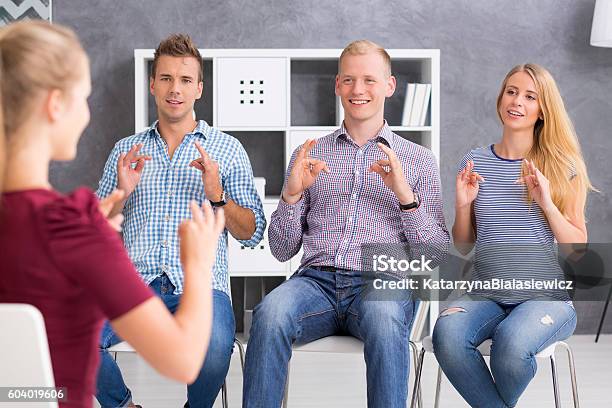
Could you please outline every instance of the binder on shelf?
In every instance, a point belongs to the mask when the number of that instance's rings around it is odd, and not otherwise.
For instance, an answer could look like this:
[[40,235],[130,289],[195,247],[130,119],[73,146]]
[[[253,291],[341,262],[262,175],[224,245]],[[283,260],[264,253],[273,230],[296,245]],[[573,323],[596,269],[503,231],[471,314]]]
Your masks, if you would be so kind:
[[419,126],[421,115],[421,110],[423,106],[425,100],[425,96],[427,89],[427,84],[416,84],[413,106],[411,111],[408,125],[412,127]]
[[412,83],[408,83],[407,85],[405,98],[404,101],[404,107],[402,116],[402,120],[401,122],[402,126],[409,126],[411,113],[413,106],[414,98],[415,94],[416,84]]
[[431,84],[426,84],[426,88],[425,95],[422,107],[421,108],[421,113],[419,121],[418,126],[425,126],[427,115],[428,110],[429,108],[431,92]]

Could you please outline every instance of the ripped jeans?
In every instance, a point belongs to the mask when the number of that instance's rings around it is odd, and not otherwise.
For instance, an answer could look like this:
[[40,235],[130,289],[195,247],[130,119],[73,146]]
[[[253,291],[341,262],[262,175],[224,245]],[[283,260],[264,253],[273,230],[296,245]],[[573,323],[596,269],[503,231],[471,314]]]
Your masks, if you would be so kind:
[[[572,334],[576,326],[576,314],[574,308],[566,302],[555,300],[529,300],[515,306],[504,306],[485,298],[466,295],[453,302],[440,315],[435,325],[433,336],[433,343],[435,355],[443,371],[452,384],[471,407],[486,408],[500,408],[515,407],[519,398],[537,372],[536,354],[554,342],[564,340]],[[488,338],[492,339],[490,362],[491,370],[487,367],[485,360],[476,348]]]

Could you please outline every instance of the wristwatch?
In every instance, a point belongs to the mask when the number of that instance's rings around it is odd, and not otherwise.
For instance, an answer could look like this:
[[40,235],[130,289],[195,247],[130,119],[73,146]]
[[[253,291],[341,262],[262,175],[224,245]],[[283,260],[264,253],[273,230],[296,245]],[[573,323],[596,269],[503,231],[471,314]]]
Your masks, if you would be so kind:
[[226,194],[225,190],[223,190],[221,196],[220,201],[214,202],[215,201],[210,201],[211,206],[214,207],[222,207],[227,204],[226,199]]
[[414,201],[412,203],[406,204],[399,203],[399,206],[402,211],[410,210],[418,207],[419,206],[419,202],[418,197],[416,193],[413,193],[414,197]]

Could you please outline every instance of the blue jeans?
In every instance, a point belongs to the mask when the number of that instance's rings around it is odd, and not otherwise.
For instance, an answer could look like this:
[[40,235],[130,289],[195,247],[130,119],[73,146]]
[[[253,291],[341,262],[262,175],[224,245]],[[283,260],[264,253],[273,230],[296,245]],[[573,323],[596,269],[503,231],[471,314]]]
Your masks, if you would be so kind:
[[340,270],[336,273],[304,268],[269,294],[255,308],[246,355],[243,400],[243,407],[248,408],[260,407],[265,408],[280,407],[293,343],[307,343],[331,335],[343,333],[356,337],[364,342],[364,354],[367,370],[367,389],[368,407],[406,407],[409,364],[409,334],[413,316],[413,300],[391,301],[363,300],[364,281],[360,272]]
[[[190,408],[212,407],[228,372],[233,345],[235,332],[234,316],[230,300],[227,294],[217,290],[213,290],[213,328],[208,349],[203,366],[195,382],[187,387],[187,395]],[[97,399],[103,408],[112,407],[126,407],[132,400],[132,396],[124,381],[119,367],[107,349],[123,340],[114,332],[108,321],[106,322],[101,333],[100,352],[100,364],[97,380]],[[150,285],[151,289],[160,297],[170,312],[174,313],[179,305],[180,295],[173,294],[175,288],[166,275],[162,275],[154,280]]]
[[[553,343],[568,338],[576,328],[576,314],[574,308],[565,302],[556,300],[529,300],[515,306],[501,306],[496,302],[484,298],[465,295],[450,305],[440,315],[434,328],[433,341],[435,355],[443,371],[453,385],[470,406],[481,408],[501,408],[514,407],[537,371],[537,364],[535,355]],[[489,370],[484,359],[476,348],[488,338],[492,339],[490,362],[491,370]]]

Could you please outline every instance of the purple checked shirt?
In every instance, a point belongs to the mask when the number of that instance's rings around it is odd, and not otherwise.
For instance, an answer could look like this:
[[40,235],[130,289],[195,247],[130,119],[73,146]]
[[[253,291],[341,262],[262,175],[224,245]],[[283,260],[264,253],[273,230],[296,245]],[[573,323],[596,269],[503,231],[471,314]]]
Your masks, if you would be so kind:
[[[423,245],[443,251],[447,250],[450,240],[443,215],[439,172],[432,152],[393,133],[385,122],[378,134],[361,147],[353,142],[344,125],[333,133],[318,139],[310,153],[311,157],[325,161],[331,173],[321,172],[312,186],[305,191],[300,201],[292,206],[280,199],[277,209],[272,215],[268,233],[271,251],[279,261],[286,261],[293,257],[303,245],[304,251],[300,267],[316,265],[359,271],[361,267],[361,244],[376,243]],[[401,211],[396,195],[386,186],[378,174],[368,172],[369,165],[378,160],[387,158],[375,142],[381,142],[389,146],[396,154],[401,164],[407,181],[420,200],[420,205],[416,210],[408,212]],[[293,154],[286,174],[285,183],[294,162],[299,147]]]

